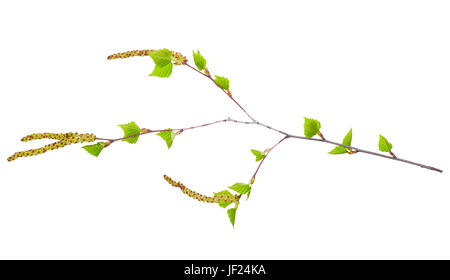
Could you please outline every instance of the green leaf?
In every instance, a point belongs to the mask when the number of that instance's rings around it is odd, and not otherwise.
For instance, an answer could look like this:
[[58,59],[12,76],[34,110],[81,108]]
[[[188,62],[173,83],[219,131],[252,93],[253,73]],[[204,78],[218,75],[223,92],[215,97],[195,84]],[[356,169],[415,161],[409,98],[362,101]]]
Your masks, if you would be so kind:
[[98,157],[98,156],[103,149],[105,144],[105,142],[98,142],[98,143],[91,145],[86,145],[81,147],[87,151],[87,152],[96,157]]
[[391,152],[391,150],[393,146],[392,144],[388,142],[388,141],[384,136],[380,135],[379,136],[379,150],[385,152]]
[[237,208],[231,208],[227,210],[227,213],[231,223],[232,223],[232,224],[234,228],[235,220],[236,212]]
[[204,70],[206,67],[206,59],[200,54],[199,50],[197,50],[197,54],[194,50],[193,52],[193,56],[195,64],[200,71]]
[[235,183],[234,185],[229,187],[229,189],[231,189],[238,193],[243,194],[245,194],[250,191],[250,187],[249,184],[239,183]]
[[226,208],[230,203],[231,205],[232,201],[228,201],[224,202],[219,202],[218,205],[223,208]]
[[[139,135],[141,131],[138,125],[134,122],[129,122],[131,123],[119,125],[117,126],[121,127],[124,132],[124,136],[122,137],[129,137],[129,138],[123,139],[121,140],[124,141],[125,141],[131,144],[135,144],[138,141]],[[138,135],[134,137],[130,137],[128,136],[133,136],[134,135]]]
[[352,138],[352,129],[350,129],[350,130],[344,138],[342,144],[347,146],[351,146]]
[[250,196],[252,188],[251,189],[251,185],[250,188],[248,192],[247,191],[247,196],[246,200],[248,200]]
[[304,135],[308,138],[310,138],[316,135],[319,131],[321,127],[321,125],[319,121],[314,119],[306,118],[305,116],[304,129]]
[[344,154],[348,152],[347,148],[340,146],[336,146],[333,150],[328,153],[331,154]]
[[[214,193],[214,196],[224,195],[225,196],[232,196],[232,194],[227,190],[222,191],[217,193]],[[232,201],[225,201],[227,202],[222,202],[218,203],[219,206],[223,208],[226,208],[230,203],[231,205]]]
[[215,75],[215,82],[221,87],[226,90],[229,90],[229,82],[228,78],[223,77]]
[[149,54],[150,56],[153,60],[156,66],[160,66],[162,67],[168,65],[170,62],[171,64],[171,57],[172,59],[171,51],[167,49],[161,49],[159,50],[158,50]]
[[[349,150],[347,148],[340,146],[336,146],[333,150],[328,153],[331,154],[343,154],[348,153]],[[352,129],[350,129],[350,130],[344,138],[342,144],[347,146],[351,146],[352,138]]]
[[257,162],[263,159],[266,155],[267,154],[261,151],[257,150],[255,150],[251,149],[251,152],[255,155],[256,159],[256,163]]
[[154,76],[164,78],[166,78],[170,76],[172,72],[173,65],[174,64],[170,63],[163,66],[155,65],[153,72],[148,76]]
[[232,193],[227,190],[224,190],[216,193],[214,193],[214,196],[223,195],[228,196],[232,196]]
[[176,135],[175,131],[174,133],[169,127],[169,130],[165,131],[162,131],[156,134],[159,136],[166,142],[168,148],[169,150],[172,145]]

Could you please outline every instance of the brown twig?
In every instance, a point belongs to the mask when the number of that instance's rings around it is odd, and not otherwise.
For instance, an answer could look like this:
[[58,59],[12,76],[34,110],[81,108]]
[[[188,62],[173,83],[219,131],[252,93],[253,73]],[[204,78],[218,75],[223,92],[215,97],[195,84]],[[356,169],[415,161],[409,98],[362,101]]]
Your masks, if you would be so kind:
[[268,149],[265,155],[261,160],[258,166],[251,179],[251,184],[253,184],[255,180],[257,174],[261,166],[266,158],[270,153],[273,149],[285,140],[291,136],[286,135],[286,136],[276,143],[275,145]]
[[256,121],[240,104],[230,95],[228,91],[224,89],[219,85],[217,83],[212,77],[209,72],[209,71],[207,72],[208,74],[203,73],[187,63],[183,64],[185,65],[197,72],[211,80],[214,84],[224,92],[240,109],[254,122],[256,122]]
[[251,122],[244,122],[240,121],[230,120],[238,123],[250,124],[254,124],[265,127],[271,130],[275,131],[291,138],[323,142],[335,145],[340,146],[353,150],[352,154],[359,152],[381,157],[398,161],[418,166],[423,168],[442,173],[443,170],[426,165],[399,158],[391,152],[391,157],[380,153],[373,152],[366,150],[350,146],[348,146],[335,142],[327,140],[325,138],[321,132],[318,134],[321,139],[309,138],[301,136],[293,135],[278,129],[276,129],[265,124],[259,122],[248,113],[231,95],[229,95],[225,89],[221,88],[211,76],[208,69],[207,74],[206,74],[198,70],[185,62],[185,65],[204,76],[211,80],[214,84],[224,91],[231,100],[253,121]]
[[96,140],[99,140],[108,141],[111,143],[122,140],[139,136],[144,135],[150,133],[160,132],[167,131],[184,131],[188,130],[207,126],[223,122],[229,121],[229,117],[228,119],[219,120],[212,122],[194,126],[182,128],[170,129],[162,129],[154,130],[145,128],[141,129],[144,130],[143,132],[125,137],[117,138],[113,139],[105,138],[101,138],[97,137]]
[[[167,131],[177,131],[184,130],[182,131],[198,128],[204,127],[219,123],[231,122],[243,124],[251,124],[260,126],[279,133],[285,136],[284,138],[273,147],[270,150],[275,147],[283,141],[288,138],[327,143],[332,145],[344,147],[352,151],[353,154],[358,153],[363,153],[397,161],[421,167],[429,170],[436,171],[442,173],[443,170],[430,166],[423,164],[400,158],[363,149],[352,146],[348,146],[340,143],[324,139],[318,138],[308,138],[303,136],[291,134],[281,130],[277,129],[265,124],[259,122],[247,121],[242,121],[228,118],[220,120],[199,125],[184,128],[170,129],[162,129],[152,130],[148,129],[148,131],[126,137],[119,138],[113,139],[105,138],[101,138],[97,137],[96,140],[108,141],[111,143],[125,139],[156,132]],[[260,166],[264,160],[263,158],[260,163]]]
[[100,140],[109,141],[109,143],[113,143],[117,141],[150,133],[165,131],[176,131],[181,132],[186,130],[198,128],[224,122],[233,122],[243,124],[251,124],[261,126],[273,131],[277,132],[285,136],[278,143],[273,146],[259,164],[257,169],[252,178],[252,182],[269,152],[286,139],[291,138],[327,143],[332,145],[344,147],[350,150],[352,154],[359,153],[363,153],[393,160],[417,166],[430,170],[443,173],[443,170],[434,167],[411,161],[399,158],[391,152],[390,156],[383,154],[366,150],[359,148],[345,145],[325,139],[322,133],[318,134],[320,138],[309,138],[302,136],[291,134],[262,123],[253,118],[231,95],[229,91],[221,87],[217,83],[212,77],[209,70],[205,69],[205,73],[186,63],[183,64],[198,73],[212,81],[215,85],[225,93],[227,97],[231,99],[247,116],[252,121],[240,121],[229,118],[208,123],[184,128],[170,129],[161,129],[157,130],[145,129],[141,133],[125,137],[113,139],[103,138],[96,138],[96,140]]

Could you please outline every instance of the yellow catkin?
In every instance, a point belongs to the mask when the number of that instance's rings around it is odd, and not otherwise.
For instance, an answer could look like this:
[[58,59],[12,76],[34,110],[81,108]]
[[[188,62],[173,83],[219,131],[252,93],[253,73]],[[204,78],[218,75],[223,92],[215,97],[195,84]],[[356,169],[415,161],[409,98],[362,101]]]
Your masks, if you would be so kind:
[[39,139],[52,139],[61,140],[67,137],[65,135],[64,133],[55,134],[57,133],[35,133],[26,136],[21,139],[21,141],[27,142],[28,141]]
[[[154,52],[157,50],[149,49],[147,50],[136,50],[119,53],[113,54],[107,57],[108,60],[115,59],[122,59],[137,56],[149,56],[149,54]],[[186,63],[187,62],[187,58],[185,56],[178,52],[171,51],[172,60],[175,65],[181,65]]]
[[71,144],[78,143],[91,142],[95,141],[96,137],[94,134],[81,134],[74,132],[70,132],[66,133],[58,133],[60,134],[52,133],[37,133],[31,134],[20,139],[25,142],[38,139],[55,139],[59,141],[46,145],[43,147],[14,153],[12,156],[8,157],[7,161],[12,161],[20,157],[25,157],[39,155],[51,150],[58,149]]
[[187,63],[187,58],[183,55],[180,53],[171,51],[172,55],[172,60],[173,60],[175,65],[182,65],[186,63]]
[[91,142],[95,141],[96,136],[93,134],[82,134],[74,133],[76,134],[67,137],[65,138],[69,140],[69,144],[78,143]]
[[139,56],[147,56],[151,53],[157,51],[155,50],[149,49],[151,50],[136,50],[119,53],[113,54],[107,57],[108,60],[112,59],[116,59],[121,58],[121,59],[130,57]]
[[48,150],[43,147],[42,147],[38,149],[33,149],[25,151],[17,152],[13,154],[13,155],[8,158],[8,161],[12,161],[20,157],[25,157],[34,155],[38,155],[46,152]]
[[181,189],[183,193],[189,196],[190,197],[203,202],[212,203],[228,203],[234,202],[239,200],[238,196],[236,195],[230,195],[222,194],[211,197],[200,194],[188,188],[183,184],[181,182],[177,182],[173,180],[168,176],[164,174],[164,179],[170,184],[175,187],[177,187]]

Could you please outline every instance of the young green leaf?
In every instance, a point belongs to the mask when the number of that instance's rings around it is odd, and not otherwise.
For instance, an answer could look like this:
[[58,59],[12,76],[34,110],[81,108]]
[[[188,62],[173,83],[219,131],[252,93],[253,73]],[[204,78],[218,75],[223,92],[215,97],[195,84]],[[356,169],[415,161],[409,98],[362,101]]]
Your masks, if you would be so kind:
[[161,49],[154,52],[149,53],[149,55],[153,60],[156,66],[160,66],[162,67],[167,65],[172,62],[171,61],[172,55],[170,50],[166,49]]
[[169,130],[165,131],[162,131],[156,134],[159,136],[166,142],[168,148],[169,150],[172,145],[176,135],[175,131],[174,133],[169,127]]
[[251,151],[256,158],[256,162],[257,162],[263,159],[266,155],[267,154],[262,151],[256,150],[251,149]]
[[[128,137],[124,139],[121,140],[124,141],[125,141],[131,144],[135,144],[138,141],[139,135],[141,131],[138,125],[134,122],[129,122],[131,123],[119,125],[117,126],[121,127],[124,132],[124,136],[122,137]],[[134,136],[132,135],[136,135],[135,137],[131,137],[129,136]]]
[[[331,154],[343,154],[348,153],[349,150],[347,148],[339,146],[336,146],[333,150],[328,153]],[[350,130],[344,138],[342,144],[347,146],[351,146],[352,138],[352,129],[350,129]]]
[[154,76],[164,78],[166,78],[170,76],[172,72],[173,65],[174,64],[170,63],[163,66],[155,65],[153,72],[148,76]]
[[243,194],[245,194],[249,192],[251,188],[249,185],[250,184],[239,183],[235,183],[234,185],[229,187],[229,189],[231,189],[238,193]]
[[200,54],[199,50],[197,50],[197,54],[194,50],[193,52],[193,56],[195,64],[200,71],[204,70],[206,67],[206,62],[207,62],[205,58]]
[[[222,191],[217,193],[214,193],[214,196],[224,195],[225,196],[232,196],[232,194],[227,190]],[[231,201],[226,201],[228,202],[224,202],[218,203],[220,207],[225,208],[230,204],[233,202]]]
[[105,142],[98,142],[98,143],[91,145],[86,145],[81,147],[87,151],[87,152],[96,157],[98,157],[98,156],[103,149],[105,145]]
[[248,200],[250,196],[252,188],[250,185],[250,188],[248,192],[247,191],[247,196],[246,200]]
[[379,150],[385,152],[391,152],[392,146],[392,144],[388,142],[388,141],[384,136],[380,135],[379,136]]
[[352,129],[350,129],[350,130],[344,138],[342,144],[347,146],[351,146],[352,138]]
[[316,135],[319,131],[321,127],[321,125],[319,121],[314,119],[306,118],[305,116],[304,129],[304,135],[308,138],[310,138]]
[[236,212],[237,208],[231,208],[227,210],[227,213],[231,223],[232,223],[232,224],[234,228],[235,220]]
[[215,75],[215,82],[222,88],[226,90],[229,90],[229,79],[227,78]]
[[227,190],[224,190],[216,193],[214,193],[214,196],[223,195],[227,196],[231,196],[233,194],[231,193]]
[[336,146],[333,150],[328,153],[331,154],[344,154],[348,152],[347,149],[347,148],[340,146]]

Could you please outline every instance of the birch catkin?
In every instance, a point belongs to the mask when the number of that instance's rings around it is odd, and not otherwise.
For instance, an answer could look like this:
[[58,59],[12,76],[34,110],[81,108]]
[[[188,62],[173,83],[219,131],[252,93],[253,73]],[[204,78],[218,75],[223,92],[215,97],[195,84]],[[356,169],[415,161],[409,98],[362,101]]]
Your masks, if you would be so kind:
[[60,134],[52,133],[36,133],[28,135],[22,138],[21,141],[26,142],[33,140],[42,139],[54,139],[59,141],[46,145],[40,148],[17,152],[15,153],[6,160],[12,161],[20,157],[25,157],[39,155],[52,150],[61,148],[71,144],[89,142],[95,141],[96,137],[94,134],[81,134],[74,132],[70,132],[68,133],[58,133]]
[[212,197],[206,196],[198,193],[188,188],[183,184],[180,182],[176,182],[166,175],[164,175],[164,179],[170,184],[175,187],[177,187],[181,189],[183,193],[189,196],[190,197],[203,202],[210,203],[229,203],[234,202],[239,200],[239,197],[237,195],[233,195],[219,194]]

